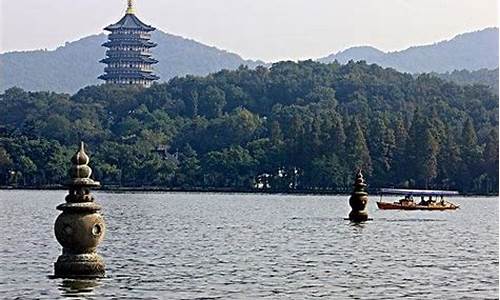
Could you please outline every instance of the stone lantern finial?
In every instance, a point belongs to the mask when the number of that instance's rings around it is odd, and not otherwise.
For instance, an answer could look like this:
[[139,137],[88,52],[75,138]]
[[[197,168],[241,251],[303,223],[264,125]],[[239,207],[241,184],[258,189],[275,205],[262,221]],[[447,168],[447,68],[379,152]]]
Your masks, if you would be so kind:
[[361,222],[369,220],[367,211],[366,207],[368,200],[368,193],[366,192],[366,188],[367,184],[365,183],[363,175],[361,169],[356,174],[355,181],[353,185],[354,189],[349,200],[349,203],[352,209],[349,215],[349,220],[356,222]]
[[100,183],[93,180],[90,177],[92,173],[92,169],[88,166],[89,160],[90,162],[89,156],[85,153],[84,144],[85,143],[81,142],[79,150],[72,156],[71,160],[72,166],[69,171],[70,178],[71,178],[67,184],[69,186],[78,186],[99,187]]
[[356,176],[355,183],[353,184],[354,188],[354,190],[360,192],[364,192],[366,193],[365,189],[367,185],[366,184],[363,176],[361,168],[357,173]]
[[100,277],[104,275],[105,271],[104,261],[96,252],[96,248],[103,238],[105,231],[105,224],[103,218],[99,213],[101,206],[95,203],[94,198],[90,192],[90,187],[99,187],[100,183],[91,179],[92,170],[88,165],[90,160],[84,149],[84,143],[82,142],[79,149],[73,156],[71,160],[72,165],[69,171],[70,178],[66,185],[68,186],[69,192],[66,198],[66,203],[60,205],[56,208],[62,212],[55,221],[55,234],[58,241],[63,247],[63,252],[55,264],[55,277]]

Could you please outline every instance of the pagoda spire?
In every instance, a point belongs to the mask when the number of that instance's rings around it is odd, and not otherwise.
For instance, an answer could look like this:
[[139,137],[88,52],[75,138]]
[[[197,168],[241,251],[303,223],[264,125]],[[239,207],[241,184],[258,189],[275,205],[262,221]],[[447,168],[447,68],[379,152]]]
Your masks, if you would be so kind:
[[133,0],[127,0],[128,2],[127,6],[127,10],[126,13],[129,14],[134,14],[135,12],[133,4]]

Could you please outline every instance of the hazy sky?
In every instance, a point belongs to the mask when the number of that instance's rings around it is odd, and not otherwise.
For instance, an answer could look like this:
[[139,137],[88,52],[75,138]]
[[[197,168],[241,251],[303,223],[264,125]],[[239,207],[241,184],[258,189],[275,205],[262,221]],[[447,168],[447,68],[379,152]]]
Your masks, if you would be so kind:
[[[284,59],[297,59],[316,58],[356,45],[371,45],[383,50],[397,50],[450,38],[457,34],[498,25],[498,2],[493,0],[135,0],[137,15],[145,22],[167,32],[196,40],[206,44],[237,53],[246,58],[274,61]],[[118,20],[125,12],[126,0],[0,0],[0,52],[45,48],[53,49],[67,41],[73,41],[90,34],[100,33],[105,26]]]

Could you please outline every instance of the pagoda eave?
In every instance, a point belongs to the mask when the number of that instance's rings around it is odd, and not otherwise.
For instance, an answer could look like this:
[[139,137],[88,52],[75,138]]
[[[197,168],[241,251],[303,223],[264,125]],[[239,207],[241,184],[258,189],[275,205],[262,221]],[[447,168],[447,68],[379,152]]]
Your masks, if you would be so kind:
[[157,64],[158,60],[148,57],[108,57],[99,61],[102,63],[107,64],[112,63],[136,63],[153,64]]
[[121,74],[105,74],[98,77],[98,79],[107,80],[117,79],[120,80],[136,79],[149,80],[156,80],[160,79],[160,77],[156,75],[150,74],[136,73],[134,74],[125,74],[127,75]]
[[111,48],[115,46],[140,46],[148,48],[152,48],[157,46],[157,44],[152,42],[139,42],[125,41],[121,42],[115,41],[110,41],[103,43],[101,46],[109,48]]
[[118,30],[137,30],[149,32],[155,30],[155,28],[151,26],[147,25],[138,19],[135,15],[136,14],[127,13],[123,18],[116,23],[108,26],[104,28],[104,30],[112,32]]

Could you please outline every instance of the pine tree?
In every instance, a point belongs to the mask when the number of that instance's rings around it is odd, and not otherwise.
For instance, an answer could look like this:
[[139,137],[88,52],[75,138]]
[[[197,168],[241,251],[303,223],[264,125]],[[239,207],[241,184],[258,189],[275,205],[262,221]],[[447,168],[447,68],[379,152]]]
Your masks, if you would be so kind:
[[460,169],[460,165],[462,164],[460,151],[457,141],[456,134],[454,134],[450,128],[445,128],[446,135],[440,149],[438,156],[438,179],[443,188],[448,189],[459,189],[456,182],[459,174]]
[[310,141],[311,145],[311,153],[315,155],[319,152],[322,145],[322,131],[321,120],[318,115],[317,117],[313,119],[312,126],[311,137]]
[[481,173],[480,167],[481,157],[481,148],[478,144],[478,140],[476,132],[472,121],[468,118],[464,123],[462,131],[460,148],[461,154],[461,160],[462,162],[460,175],[461,179],[460,185],[465,192],[469,192],[475,189],[475,185],[479,182],[473,182]]
[[487,183],[486,192],[491,193],[493,192],[498,193],[499,181],[499,136],[498,129],[494,128],[489,133],[486,139],[485,148],[483,154],[484,161],[483,162],[483,169],[487,177]]
[[395,121],[392,127],[393,128],[395,145],[393,157],[393,166],[391,172],[391,181],[395,183],[400,183],[403,178],[407,177],[408,173],[406,168],[407,159],[405,151],[407,141],[408,137],[408,133],[404,122],[402,117],[398,117]]
[[283,143],[283,139],[284,139],[279,122],[275,121],[273,121],[271,125],[270,133],[270,137],[271,141],[274,146],[281,145],[279,144]]
[[338,116],[334,116],[331,128],[328,133],[329,138],[327,142],[325,143],[328,150],[336,154],[337,157],[343,157],[345,154],[345,148],[346,136],[342,119]]
[[368,144],[370,153],[373,160],[373,177],[376,178],[378,184],[385,182],[388,178],[389,172],[391,170],[393,161],[393,153],[396,146],[395,143],[395,138],[392,130],[386,126],[388,122],[386,118],[378,115],[371,123],[369,130]]
[[432,119],[428,119],[423,116],[419,110],[414,112],[414,116],[407,140],[405,152],[407,162],[406,167],[409,175],[408,179],[418,187],[423,186],[428,187],[437,175],[437,156],[439,149],[438,139],[433,134],[437,130],[431,125],[436,123]]
[[426,128],[423,135],[422,144],[420,149],[419,154],[415,163],[415,167],[417,170],[417,182],[423,183],[427,189],[431,183],[437,176],[437,155],[439,150],[439,146],[435,137],[432,135],[431,128]]
[[199,183],[200,171],[201,168],[199,159],[197,158],[197,154],[195,150],[187,143],[183,148],[179,156],[179,163],[177,171],[176,169],[175,180],[176,184],[180,186],[194,186]]
[[371,175],[373,170],[372,166],[372,162],[369,151],[364,134],[357,119],[355,118],[349,123],[351,123],[347,131],[346,146],[346,154],[348,169],[352,172],[362,168],[364,174]]

